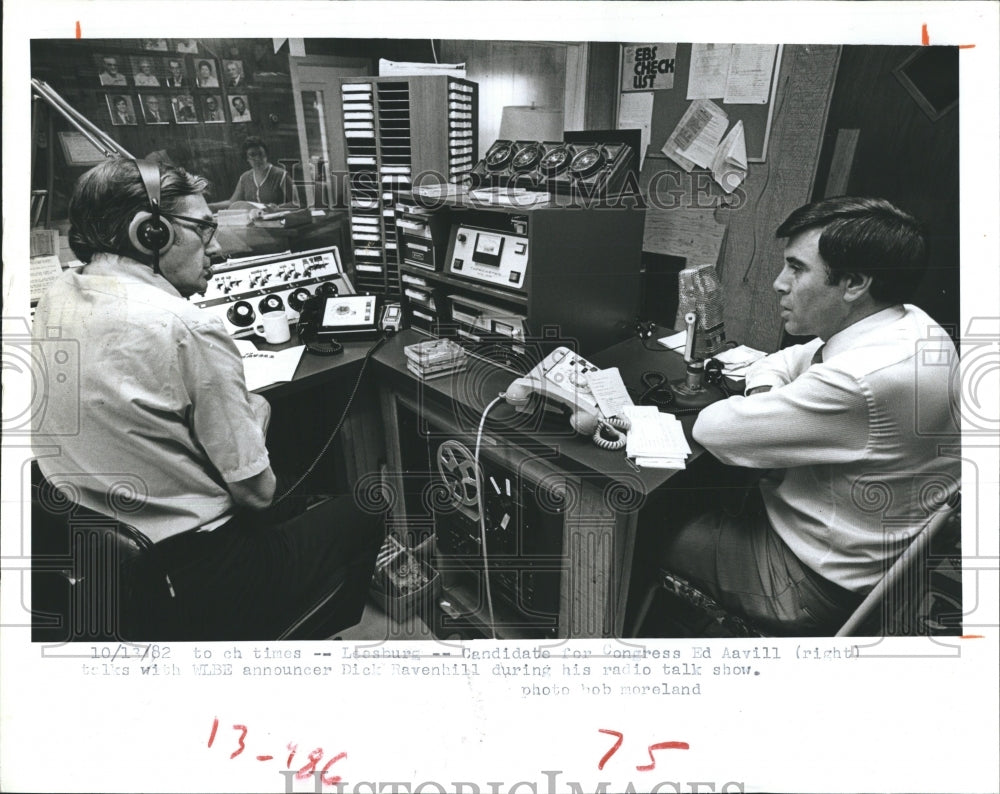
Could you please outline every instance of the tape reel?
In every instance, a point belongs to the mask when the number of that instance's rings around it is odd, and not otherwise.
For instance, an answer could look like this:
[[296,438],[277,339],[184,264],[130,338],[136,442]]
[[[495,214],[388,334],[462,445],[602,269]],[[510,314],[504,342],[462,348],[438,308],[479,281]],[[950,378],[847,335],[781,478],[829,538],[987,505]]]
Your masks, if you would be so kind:
[[437,462],[440,475],[448,490],[448,494],[455,504],[468,508],[478,507],[478,478],[473,453],[458,441],[446,440],[439,447],[437,453]]

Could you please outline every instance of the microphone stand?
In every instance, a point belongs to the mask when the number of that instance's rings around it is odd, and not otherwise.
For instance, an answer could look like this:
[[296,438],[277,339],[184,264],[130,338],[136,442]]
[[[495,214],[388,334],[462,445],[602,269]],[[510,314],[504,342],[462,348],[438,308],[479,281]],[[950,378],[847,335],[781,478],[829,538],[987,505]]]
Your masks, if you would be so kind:
[[677,407],[685,409],[700,409],[726,396],[715,386],[705,386],[705,361],[696,357],[697,317],[696,312],[686,312],[685,319],[687,337],[683,355],[686,363],[686,378],[671,383]]

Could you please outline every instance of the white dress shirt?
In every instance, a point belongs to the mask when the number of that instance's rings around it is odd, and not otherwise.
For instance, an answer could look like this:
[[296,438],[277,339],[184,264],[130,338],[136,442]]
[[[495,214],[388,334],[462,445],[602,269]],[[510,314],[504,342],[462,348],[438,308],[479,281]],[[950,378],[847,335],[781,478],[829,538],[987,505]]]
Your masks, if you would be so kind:
[[[169,282],[146,266],[124,257],[99,253],[88,266],[62,274],[39,302],[34,319],[35,339],[68,339],[78,360],[69,364],[79,377],[44,379],[46,407],[37,417],[33,441],[42,472],[50,481],[70,484],[75,502],[136,526],[155,542],[188,529],[213,529],[229,519],[234,503],[225,484],[253,477],[270,466],[263,436],[270,410],[264,398],[247,392],[241,358],[220,319],[184,299]],[[54,344],[37,342],[48,372],[66,372],[67,363],[55,360]],[[121,513],[114,509],[133,485],[138,500]],[[57,430],[78,415],[79,432],[63,433]]]
[[764,477],[760,487],[772,526],[801,561],[829,580],[858,593],[873,586],[936,504],[955,492],[960,484],[959,438],[955,370],[958,358],[953,345],[941,327],[919,308],[907,305],[891,307],[865,318],[829,338],[822,350],[822,364],[811,361],[822,340],[790,347],[761,360],[747,372],[746,390],[769,384],[773,390],[748,397],[732,397],[703,409],[693,429],[694,438],[724,463],[753,468],[778,469]]

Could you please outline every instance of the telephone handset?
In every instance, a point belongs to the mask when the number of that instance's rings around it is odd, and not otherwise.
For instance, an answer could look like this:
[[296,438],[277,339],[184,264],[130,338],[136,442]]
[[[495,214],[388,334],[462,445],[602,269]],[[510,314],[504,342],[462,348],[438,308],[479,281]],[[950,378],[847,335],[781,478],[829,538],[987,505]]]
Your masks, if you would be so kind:
[[619,449],[624,447],[626,439],[623,432],[629,428],[627,420],[616,417],[605,417],[592,393],[587,380],[587,374],[599,369],[566,347],[560,346],[547,355],[535,368],[525,375],[514,380],[503,395],[507,403],[519,412],[531,411],[531,396],[536,393],[541,399],[564,406],[570,410],[570,424],[578,434],[591,436],[598,446],[607,449]]

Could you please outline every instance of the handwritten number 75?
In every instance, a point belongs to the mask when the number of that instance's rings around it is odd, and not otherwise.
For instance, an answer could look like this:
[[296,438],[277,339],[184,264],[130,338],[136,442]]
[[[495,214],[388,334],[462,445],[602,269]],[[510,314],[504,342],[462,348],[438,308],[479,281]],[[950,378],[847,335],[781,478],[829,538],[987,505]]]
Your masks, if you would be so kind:
[[[687,750],[691,748],[687,742],[679,741],[657,742],[648,746],[647,750],[651,763],[636,766],[637,771],[650,771],[656,768],[656,760],[653,754],[655,750],[665,750],[670,749]],[[623,744],[624,734],[617,731],[606,729],[597,729],[602,733],[617,737],[614,745],[603,755],[598,764],[598,770],[603,770],[604,766]]]

